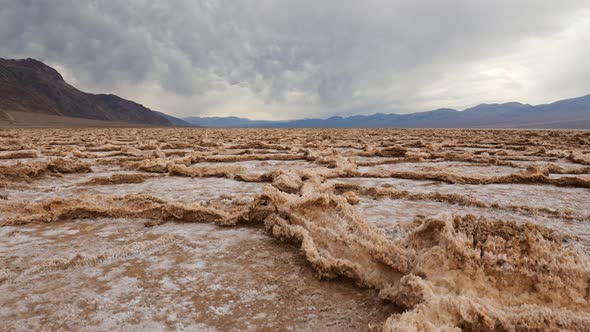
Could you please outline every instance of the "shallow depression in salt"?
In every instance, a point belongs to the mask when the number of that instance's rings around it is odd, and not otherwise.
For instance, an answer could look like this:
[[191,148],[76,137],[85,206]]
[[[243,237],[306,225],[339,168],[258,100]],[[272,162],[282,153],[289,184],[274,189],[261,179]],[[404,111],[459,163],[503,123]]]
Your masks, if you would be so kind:
[[239,166],[244,168],[247,172],[257,174],[262,174],[274,171],[281,169],[286,170],[301,168],[312,167],[318,165],[302,160],[267,160],[263,161],[244,161],[221,163],[223,162],[199,162],[192,165],[202,167],[210,167],[231,165],[232,166]]
[[[98,176],[107,176],[113,174],[106,172],[101,173],[88,173],[83,176],[78,175],[66,176],[61,178],[38,181],[37,186],[30,189],[7,189],[3,191],[10,199],[21,201],[41,201],[51,198],[62,197],[75,197],[83,193],[106,194],[111,195],[144,194],[161,198],[166,200],[186,203],[204,201],[215,199],[235,199],[246,202],[252,199],[263,187],[265,183],[242,182],[225,178],[195,178],[172,176],[160,176],[148,178],[142,183],[96,185],[75,185],[78,183],[86,181]],[[124,172],[120,171],[116,174],[141,174],[138,172]]]
[[[0,228],[0,278],[16,281],[2,284],[0,317],[20,317],[12,326],[21,330],[40,329],[44,324],[42,317],[31,312],[50,311],[58,317],[67,317],[76,327],[91,326],[90,330],[118,330],[123,324],[131,330],[182,330],[193,331],[238,330],[308,330],[310,322],[315,325],[347,320],[346,314],[353,310],[368,316],[378,311],[385,318],[389,311],[376,309],[379,299],[371,292],[360,292],[351,285],[326,284],[315,278],[297,252],[266,236],[262,228],[222,228],[208,224],[187,224],[169,223],[153,228],[145,228],[141,219],[98,218],[4,228]],[[331,319],[313,316],[317,310],[314,306],[330,305],[335,314],[327,313]],[[367,323],[358,323],[357,330]]]
[[34,202],[41,201],[57,197],[66,197],[74,195],[81,188],[85,188],[77,185],[96,177],[106,177],[118,174],[139,174],[142,172],[120,170],[120,167],[94,167],[93,172],[85,173],[66,174],[59,176],[50,176],[34,182],[21,188],[0,188],[0,194],[6,195],[9,199],[17,201],[27,201]]
[[143,183],[119,185],[86,186],[88,191],[97,193],[117,195],[123,195],[131,193],[140,193],[155,196],[167,200],[186,203],[215,199],[222,199],[227,198],[249,201],[260,191],[265,184],[264,183],[242,182],[230,179],[222,178],[192,178],[172,176],[163,176],[165,177],[148,178]]
[[394,188],[412,193],[424,193],[435,192],[460,194],[492,204],[496,203],[503,206],[514,205],[526,205],[532,207],[570,210],[575,214],[581,216],[590,216],[590,189],[584,188],[559,187],[548,185],[508,184],[469,185],[459,184],[451,184],[435,181],[427,181],[390,178],[340,178],[328,180],[328,183],[343,183],[354,184],[369,187],[379,187],[385,185],[390,185]]
[[515,168],[506,166],[497,166],[484,164],[468,163],[461,163],[445,161],[439,162],[402,163],[380,165],[376,166],[363,166],[358,168],[359,172],[364,173],[395,171],[402,172],[446,172],[464,176],[489,176],[508,175],[520,171],[524,169]]

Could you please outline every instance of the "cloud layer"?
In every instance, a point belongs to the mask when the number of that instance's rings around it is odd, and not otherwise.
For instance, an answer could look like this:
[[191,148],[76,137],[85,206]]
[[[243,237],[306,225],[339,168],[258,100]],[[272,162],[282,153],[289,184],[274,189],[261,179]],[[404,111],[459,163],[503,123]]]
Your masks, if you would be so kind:
[[111,92],[140,102],[151,108],[179,116],[237,116],[253,118],[284,119],[340,115],[421,111],[439,107],[464,108],[482,102],[520,101],[538,103],[590,93],[590,3],[585,0],[561,0],[482,1],[472,0],[442,1],[333,0],[251,1],[180,0],[172,1],[135,0],[123,1],[0,0],[0,57],[33,57],[53,65],[74,85],[91,92]]

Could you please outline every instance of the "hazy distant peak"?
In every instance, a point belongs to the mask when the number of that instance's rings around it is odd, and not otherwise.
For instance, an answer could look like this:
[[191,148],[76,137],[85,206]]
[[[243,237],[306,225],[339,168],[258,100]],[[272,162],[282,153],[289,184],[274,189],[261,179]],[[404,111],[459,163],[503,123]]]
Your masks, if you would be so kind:
[[427,127],[431,128],[442,127],[503,127],[564,128],[585,128],[590,129],[590,95],[586,96],[559,101],[551,104],[534,106],[517,102],[497,103],[491,104],[485,103],[460,111],[449,108],[441,108],[429,111],[406,114],[391,114],[377,113],[370,115],[358,115],[346,117],[335,116],[325,119],[303,119],[288,121],[255,121],[241,118],[227,117],[201,118],[193,117],[184,119],[194,124],[215,127],[343,127],[347,128],[356,127]]

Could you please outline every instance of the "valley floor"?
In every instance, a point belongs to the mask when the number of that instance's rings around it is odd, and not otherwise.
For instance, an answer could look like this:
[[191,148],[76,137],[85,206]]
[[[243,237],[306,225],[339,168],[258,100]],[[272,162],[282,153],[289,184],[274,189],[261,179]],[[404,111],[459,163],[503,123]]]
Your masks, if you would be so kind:
[[[0,310],[1,330],[170,330],[203,331],[261,330],[325,331],[462,329],[473,330],[585,330],[590,324],[590,131],[423,129],[336,129],[56,128],[52,129],[0,129]],[[0,122],[20,121],[19,114],[5,113]]]
[[129,127],[134,125],[125,122],[107,121],[96,120],[52,115],[40,113],[12,111],[0,110],[0,128],[76,128],[99,127]]

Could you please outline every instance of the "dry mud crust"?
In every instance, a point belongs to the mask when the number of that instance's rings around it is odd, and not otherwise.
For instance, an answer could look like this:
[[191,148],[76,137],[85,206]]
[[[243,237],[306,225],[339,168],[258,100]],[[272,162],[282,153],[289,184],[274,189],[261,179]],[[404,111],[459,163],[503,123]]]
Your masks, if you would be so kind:
[[585,330],[589,325],[589,304],[590,211],[587,206],[590,132],[578,131],[431,130],[357,129],[267,129],[127,128],[117,129],[0,130],[0,317],[9,330],[51,329],[130,330],[394,330]]

